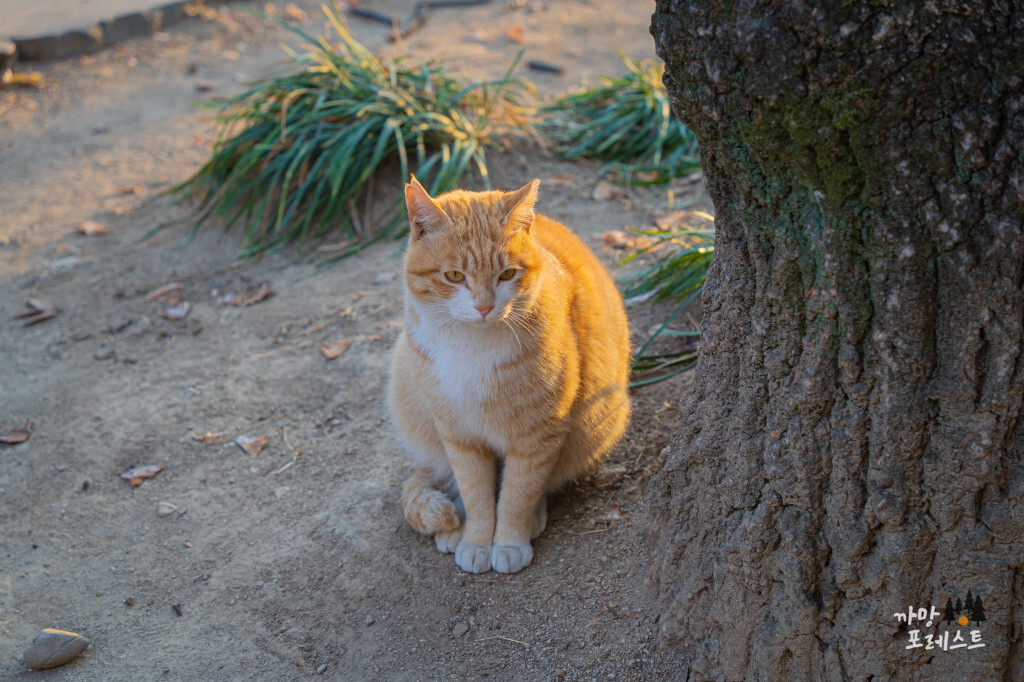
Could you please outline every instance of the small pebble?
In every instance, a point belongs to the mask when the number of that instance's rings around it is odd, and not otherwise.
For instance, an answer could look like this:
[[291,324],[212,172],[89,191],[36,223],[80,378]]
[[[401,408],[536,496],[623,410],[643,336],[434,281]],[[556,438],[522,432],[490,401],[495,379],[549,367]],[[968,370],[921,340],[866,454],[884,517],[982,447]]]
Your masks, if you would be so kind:
[[32,669],[39,670],[53,668],[68,663],[88,647],[90,640],[76,633],[48,628],[41,631],[23,653],[24,660]]
[[453,636],[457,638],[465,635],[469,630],[469,626],[464,623],[457,623],[454,627],[452,632]]
[[170,515],[176,511],[176,506],[170,503],[166,502],[159,502],[157,509],[158,516],[165,517]]
[[115,353],[114,349],[107,346],[103,346],[98,349],[93,357],[97,360],[106,360],[114,357]]
[[327,667],[327,663],[325,663],[318,666],[316,670],[317,674],[322,674],[326,671]]
[[368,615],[367,615],[365,619],[365,622],[366,626],[371,626],[376,622],[374,618],[372,616]]

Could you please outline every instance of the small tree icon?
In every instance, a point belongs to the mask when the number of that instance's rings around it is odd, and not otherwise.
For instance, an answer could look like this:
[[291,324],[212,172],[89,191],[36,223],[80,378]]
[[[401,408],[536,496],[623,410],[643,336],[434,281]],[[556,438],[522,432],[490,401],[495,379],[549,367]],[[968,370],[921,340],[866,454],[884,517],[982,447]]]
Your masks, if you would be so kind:
[[987,620],[984,610],[981,597],[980,596],[974,601],[973,608],[971,615],[971,620],[975,621],[978,624],[983,621]]
[[956,620],[956,615],[954,609],[953,603],[951,599],[947,599],[947,603],[945,607],[943,620],[950,622]]
[[970,590],[968,590],[966,601],[963,608],[969,614],[973,611],[974,605],[974,599]]
[[963,610],[963,606],[961,601],[959,597],[958,596],[954,609],[956,614],[960,614]]

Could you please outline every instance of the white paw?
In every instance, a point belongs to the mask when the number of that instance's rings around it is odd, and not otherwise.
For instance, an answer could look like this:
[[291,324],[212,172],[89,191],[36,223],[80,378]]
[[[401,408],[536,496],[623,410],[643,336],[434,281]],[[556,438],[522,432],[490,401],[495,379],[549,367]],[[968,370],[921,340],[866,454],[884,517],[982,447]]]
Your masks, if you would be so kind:
[[474,545],[460,541],[455,551],[455,563],[463,570],[470,573],[482,573],[491,569],[491,546],[486,546]]
[[494,544],[491,549],[490,563],[494,570],[503,573],[514,573],[521,570],[531,563],[533,554],[532,547],[528,544]]
[[434,536],[435,544],[438,550],[444,553],[454,553],[463,535],[463,529],[460,527],[454,530],[437,532]]

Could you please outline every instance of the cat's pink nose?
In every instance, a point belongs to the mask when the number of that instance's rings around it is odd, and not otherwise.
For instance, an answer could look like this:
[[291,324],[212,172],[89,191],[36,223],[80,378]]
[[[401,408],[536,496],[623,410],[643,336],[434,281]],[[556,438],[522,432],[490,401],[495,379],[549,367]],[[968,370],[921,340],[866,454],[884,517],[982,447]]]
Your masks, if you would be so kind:
[[480,312],[482,318],[486,318],[489,313],[493,310],[493,306],[479,305],[474,307]]

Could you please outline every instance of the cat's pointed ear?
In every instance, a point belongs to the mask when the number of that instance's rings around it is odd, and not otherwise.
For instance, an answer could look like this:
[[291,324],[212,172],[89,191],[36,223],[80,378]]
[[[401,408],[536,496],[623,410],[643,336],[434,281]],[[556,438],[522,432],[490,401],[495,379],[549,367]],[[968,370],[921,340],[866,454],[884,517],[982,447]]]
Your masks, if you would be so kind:
[[505,223],[508,229],[528,231],[533,223],[535,213],[534,209],[537,198],[539,179],[535,179],[518,190],[507,195],[505,199],[508,212],[506,216]]
[[413,175],[410,183],[406,184],[405,189],[406,202],[413,238],[418,239],[441,229],[449,222],[449,218],[438,202],[431,197]]

